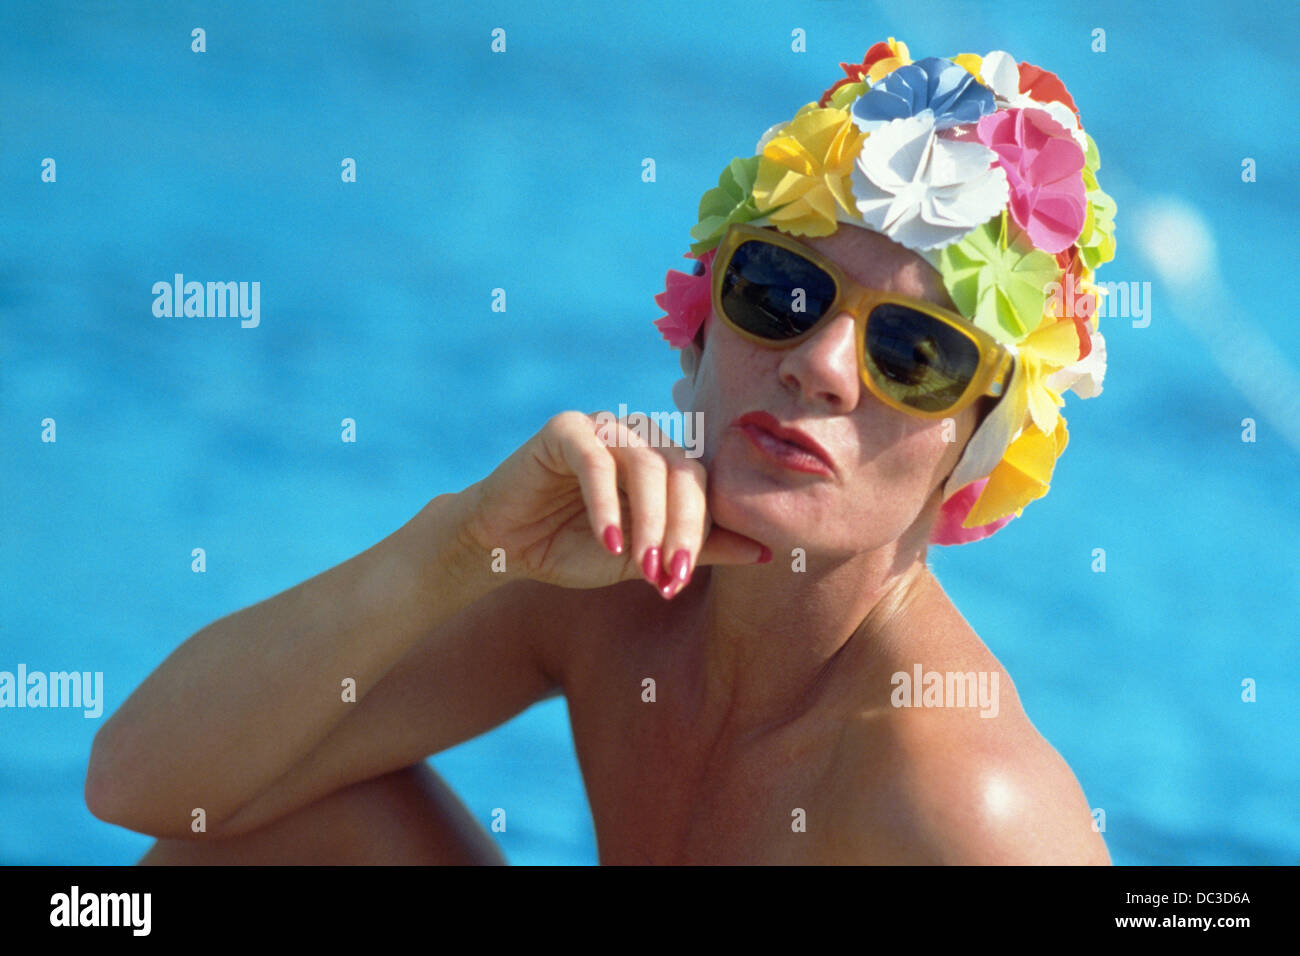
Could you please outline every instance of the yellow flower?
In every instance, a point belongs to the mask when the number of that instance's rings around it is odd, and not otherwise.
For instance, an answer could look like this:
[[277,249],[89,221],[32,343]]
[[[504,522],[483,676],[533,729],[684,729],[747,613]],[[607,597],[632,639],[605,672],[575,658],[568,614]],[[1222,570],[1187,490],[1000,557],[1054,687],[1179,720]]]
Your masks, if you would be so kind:
[[848,110],[818,108],[811,103],[800,109],[793,121],[764,146],[753,192],[755,206],[761,216],[771,210],[770,223],[793,235],[818,237],[830,235],[837,227],[836,203],[854,218],[859,217],[851,190],[851,172],[865,136],[855,125]]
[[1035,427],[1026,426],[1008,448],[1002,459],[993,470],[982,493],[963,522],[963,527],[972,528],[991,523],[1013,513],[1019,516],[1025,505],[1047,493],[1056,461],[1069,442],[1065,419],[1058,415],[1054,431],[1046,434]]
[[912,61],[906,44],[901,41],[896,41],[894,37],[889,37],[887,43],[890,50],[893,55],[879,60],[872,64],[868,71],[868,77],[873,85],[881,79],[899,67],[910,64]]
[[988,483],[963,523],[963,527],[976,527],[993,522],[1014,512],[1018,515],[1027,503],[1047,493],[1056,459],[1064,449],[1068,440],[1065,420],[1057,410],[1065,404],[1061,395],[1047,384],[1048,378],[1057,371],[1076,362],[1079,348],[1078,332],[1073,321],[1045,314],[1038,327],[1017,344],[1021,368],[1017,393],[1003,398],[1017,403],[1016,415],[1027,417],[1019,435],[1009,446],[989,476]]
[[1018,344],[1023,370],[1026,401],[1032,424],[1042,433],[1051,434],[1059,416],[1057,409],[1064,405],[1064,399],[1046,384],[1047,378],[1056,371],[1074,364],[1079,358],[1079,334],[1073,321],[1045,315],[1039,326]]
[[953,57],[953,61],[964,68],[978,81],[980,81],[980,70],[982,62],[982,57],[976,54],[964,53]]

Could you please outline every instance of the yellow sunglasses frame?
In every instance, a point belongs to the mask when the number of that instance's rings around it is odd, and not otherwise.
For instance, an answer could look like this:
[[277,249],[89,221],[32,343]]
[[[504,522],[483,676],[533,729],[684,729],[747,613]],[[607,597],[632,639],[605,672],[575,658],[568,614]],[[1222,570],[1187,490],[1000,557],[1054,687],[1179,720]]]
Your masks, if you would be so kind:
[[[784,349],[795,347],[815,332],[830,318],[847,311],[855,319],[855,336],[860,379],[873,396],[888,406],[908,414],[929,419],[951,418],[982,396],[1002,396],[1015,358],[1000,342],[959,314],[924,300],[865,287],[850,279],[836,263],[792,237],[777,231],[744,223],[732,223],[719,244],[712,265],[712,306],[715,313],[733,331],[747,340],[765,348]],[[876,366],[868,361],[865,344],[866,323],[873,309],[883,303],[903,305],[928,315],[949,326],[974,343],[979,353],[979,361],[971,380],[957,401],[943,410],[927,411],[906,404],[888,395],[875,380]],[[835,297],[825,316],[798,336],[774,341],[753,334],[738,326],[722,309],[722,287],[724,275],[734,252],[746,241],[760,241],[794,252],[826,272],[835,283]]]

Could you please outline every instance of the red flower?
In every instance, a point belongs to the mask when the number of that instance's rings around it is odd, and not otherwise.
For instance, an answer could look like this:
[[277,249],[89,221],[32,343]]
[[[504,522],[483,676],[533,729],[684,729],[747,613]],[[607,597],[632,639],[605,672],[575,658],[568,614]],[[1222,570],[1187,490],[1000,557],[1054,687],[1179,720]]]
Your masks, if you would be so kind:
[[[1067,308],[1062,318],[1068,317],[1074,321],[1080,344],[1079,360],[1086,358],[1091,350],[1090,319],[1095,313],[1097,305],[1096,297],[1092,292],[1080,293],[1084,268],[1077,245],[1056,254],[1056,259],[1064,271],[1063,283],[1073,282],[1072,290],[1074,298],[1073,308]],[[1084,304],[1083,299],[1091,300]]]
[[680,349],[688,346],[711,311],[711,264],[716,252],[715,248],[698,257],[688,252],[685,257],[699,259],[695,274],[688,274],[675,270],[669,270],[666,275],[666,290],[655,297],[654,302],[668,314],[653,322],[672,347]]
[[818,102],[819,108],[826,108],[829,104],[832,94],[839,88],[844,85],[862,81],[872,65],[879,61],[896,55],[887,42],[881,41],[871,46],[866,53],[863,60],[860,64],[850,64],[841,62],[840,67],[846,72],[846,77],[838,81],[824,92]]
[[1074,112],[1076,119],[1079,119],[1079,114],[1074,102],[1063,83],[1056,74],[1023,61],[1019,64],[1019,89],[1021,93],[1026,93],[1038,102],[1061,102]]

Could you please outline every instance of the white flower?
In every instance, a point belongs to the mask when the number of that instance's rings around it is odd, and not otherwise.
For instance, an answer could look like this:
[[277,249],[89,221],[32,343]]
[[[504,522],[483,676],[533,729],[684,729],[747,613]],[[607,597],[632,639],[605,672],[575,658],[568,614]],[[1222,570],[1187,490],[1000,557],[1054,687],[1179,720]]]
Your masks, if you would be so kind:
[[1019,66],[1009,53],[1000,50],[991,52],[981,60],[980,80],[993,91],[998,108],[1034,108],[1044,110],[1066,129],[1086,153],[1088,148],[1086,138],[1073,111],[1066,105],[1056,101],[1045,103],[1033,99],[1019,90],[1020,77]]
[[856,206],[868,227],[917,252],[950,244],[1001,211],[1008,203],[1009,189],[1004,171],[997,164],[997,154],[978,142],[959,141],[938,137],[929,110],[915,116],[891,121],[866,138],[851,175]]
[[767,143],[774,139],[788,123],[779,123],[770,127],[760,138],[755,148],[754,155],[761,155]]
[[1089,328],[1091,347],[1088,356],[1073,365],[1055,372],[1046,379],[1046,386],[1061,395],[1067,390],[1074,391],[1080,398],[1087,399],[1100,394],[1106,369],[1106,352],[1104,339],[1098,331]]

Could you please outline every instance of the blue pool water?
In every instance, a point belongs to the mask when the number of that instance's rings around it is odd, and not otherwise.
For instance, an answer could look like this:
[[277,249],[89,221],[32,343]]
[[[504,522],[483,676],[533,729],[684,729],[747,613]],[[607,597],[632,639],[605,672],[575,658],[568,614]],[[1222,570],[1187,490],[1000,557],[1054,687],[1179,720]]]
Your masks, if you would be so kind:
[[[1118,863],[1296,863],[1300,856],[1296,601],[1300,593],[1294,392],[1234,385],[1259,373],[1239,352],[1208,345],[1206,322],[1258,330],[1294,371],[1300,331],[1275,291],[1293,278],[1297,167],[1292,114],[1300,36],[1288,4],[1254,4],[1228,13],[1216,4],[926,4],[822,1],[794,3],[539,4],[164,5],[5,4],[0,13],[0,391],[3,431],[0,668],[103,671],[107,714],[181,641],[212,620],[278,592],[370,546],[438,494],[475,482],[560,409],[668,409],[677,361],[651,324],[666,269],[680,267],[700,194],[770,126],[816,95],[873,42],[894,34],[921,56],[1004,48],[1063,76],[1102,152],[1101,184],[1119,201],[1119,254],[1100,277],[1153,283],[1150,326],[1108,320],[1109,373],[1100,399],[1066,403],[1072,438],[1048,495],[990,541],[931,554],[951,598],[1009,670],[1031,718],[1076,771]],[[513,862],[592,864],[597,853],[563,701],[552,701],[432,760],[478,817],[511,807],[502,845]],[[151,840],[94,819],[80,791],[96,721],[71,711],[0,710],[0,863],[131,863]],[[1178,230],[1155,231],[1145,254],[1135,224],[1161,201],[1189,203],[1211,234],[1228,305],[1207,315],[1152,267],[1153,245],[1185,242]],[[261,281],[261,326],[243,330],[236,319],[154,319],[151,286],[180,272],[197,279]],[[190,548],[207,549],[207,574],[190,573]],[[357,420],[358,443],[337,440],[341,419]],[[357,159],[357,183],[340,182],[342,158]],[[190,52],[192,28],[206,29],[207,53]],[[39,441],[44,418],[57,421],[57,444]],[[492,28],[506,29],[506,53],[490,52]],[[57,182],[40,182],[43,158],[57,160]],[[1258,421],[1258,441],[1241,442],[1242,419]],[[790,51],[793,28],[807,32],[807,54]],[[1242,183],[1242,158],[1256,160],[1258,181]],[[507,288],[507,312],[490,311],[496,287]],[[1106,573],[1092,572],[1093,549],[1106,549]],[[656,159],[656,181],[641,181],[643,158]],[[1106,52],[1091,50],[1095,28],[1106,30]],[[1244,679],[1257,684],[1256,702],[1241,701]]]

